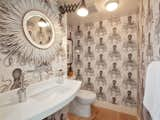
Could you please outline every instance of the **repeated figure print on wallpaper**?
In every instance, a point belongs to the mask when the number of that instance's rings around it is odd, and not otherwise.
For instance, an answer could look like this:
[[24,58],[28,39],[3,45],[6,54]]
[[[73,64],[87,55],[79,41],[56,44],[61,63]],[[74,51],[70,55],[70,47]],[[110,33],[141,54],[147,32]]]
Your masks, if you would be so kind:
[[89,90],[95,92],[97,96],[97,100],[113,104],[127,107],[136,108],[137,100],[137,18],[136,14],[131,16],[126,16],[119,18],[119,21],[111,21],[107,20],[95,22],[96,23],[90,23],[82,24],[73,27],[72,31],[73,45],[74,51],[73,69],[76,75],[75,79],[82,81],[81,89]]
[[138,102],[139,100],[138,107],[138,112],[141,120],[149,120],[151,119],[149,114],[148,112],[143,105],[143,100],[145,88],[146,73],[149,63],[153,61],[154,60],[158,60],[159,62],[160,54],[160,0],[141,0],[140,4],[139,15],[139,32],[138,30],[140,40],[139,43],[139,77],[138,96]]

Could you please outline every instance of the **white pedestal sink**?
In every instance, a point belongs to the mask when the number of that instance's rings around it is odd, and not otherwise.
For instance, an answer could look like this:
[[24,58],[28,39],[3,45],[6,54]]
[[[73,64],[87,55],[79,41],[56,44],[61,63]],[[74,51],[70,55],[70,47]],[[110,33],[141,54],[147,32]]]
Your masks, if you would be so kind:
[[17,90],[15,90],[0,94],[0,120],[40,120],[56,112],[61,109],[72,101],[76,95],[76,94],[80,88],[81,84],[81,82],[73,80],[64,80],[64,83],[60,84],[56,83],[56,78],[52,78],[52,79],[40,82],[33,85],[31,85],[28,87],[27,88],[27,101],[22,103],[19,103],[18,100]]

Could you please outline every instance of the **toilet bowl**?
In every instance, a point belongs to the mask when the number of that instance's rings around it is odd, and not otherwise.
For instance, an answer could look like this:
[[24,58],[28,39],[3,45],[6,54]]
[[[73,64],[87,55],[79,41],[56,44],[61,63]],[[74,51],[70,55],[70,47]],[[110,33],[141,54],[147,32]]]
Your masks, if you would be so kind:
[[90,91],[84,90],[80,90],[78,94],[77,95],[77,96],[72,102],[70,106],[70,112],[78,116],[83,117],[90,117],[91,115],[91,105],[96,99],[96,94]]

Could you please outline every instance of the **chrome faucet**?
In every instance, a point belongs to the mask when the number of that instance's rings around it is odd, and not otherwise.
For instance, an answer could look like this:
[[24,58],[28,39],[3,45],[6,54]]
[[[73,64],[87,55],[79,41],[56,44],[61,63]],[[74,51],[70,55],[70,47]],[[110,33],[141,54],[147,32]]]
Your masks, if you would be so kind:
[[20,87],[18,91],[17,91],[19,102],[25,102],[27,100],[26,93],[26,89],[24,85],[24,74],[23,72],[20,80],[21,87],[20,85]]

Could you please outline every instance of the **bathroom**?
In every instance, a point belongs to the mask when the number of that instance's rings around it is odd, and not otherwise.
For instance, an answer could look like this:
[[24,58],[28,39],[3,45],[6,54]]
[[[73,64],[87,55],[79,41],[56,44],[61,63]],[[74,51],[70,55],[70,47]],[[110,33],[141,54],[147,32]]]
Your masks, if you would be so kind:
[[160,0],[1,0],[0,3],[0,77],[0,120],[160,120],[160,95],[158,93],[160,86],[160,75],[158,72],[160,69]]

